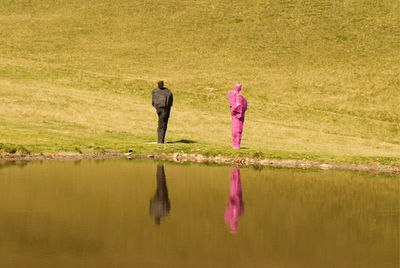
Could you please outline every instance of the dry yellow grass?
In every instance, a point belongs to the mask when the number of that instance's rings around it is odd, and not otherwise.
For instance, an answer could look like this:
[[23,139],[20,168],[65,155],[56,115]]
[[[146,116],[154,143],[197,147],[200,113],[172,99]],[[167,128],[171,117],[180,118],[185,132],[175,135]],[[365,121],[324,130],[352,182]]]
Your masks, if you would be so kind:
[[[99,1],[95,3],[77,0],[68,2],[32,1],[25,3],[0,0],[0,35],[2,42],[0,49],[0,142],[7,146],[21,145],[33,151],[127,149],[132,148],[138,152],[157,150],[196,150],[206,153],[236,153],[230,149],[230,122],[225,93],[238,81],[244,84],[243,95],[248,99],[249,105],[245,125],[241,154],[263,154],[269,156],[358,161],[368,159],[384,162],[398,161],[400,156],[399,109],[400,86],[398,76],[400,68],[398,42],[400,35],[398,2],[390,0],[380,1],[246,1],[242,3],[227,1]],[[143,143],[155,140],[156,116],[150,104],[150,93],[159,79],[164,79],[176,96],[167,136],[168,141],[191,140],[197,142],[191,144],[175,143],[166,148],[148,146]]]

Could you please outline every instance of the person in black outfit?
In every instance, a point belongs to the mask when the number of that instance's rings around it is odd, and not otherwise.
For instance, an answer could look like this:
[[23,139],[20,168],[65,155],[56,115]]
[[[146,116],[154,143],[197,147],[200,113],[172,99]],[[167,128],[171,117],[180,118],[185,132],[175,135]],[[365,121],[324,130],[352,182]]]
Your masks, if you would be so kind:
[[156,109],[158,117],[158,126],[157,130],[158,138],[157,143],[164,143],[165,136],[167,128],[168,121],[170,114],[171,107],[173,104],[173,94],[168,88],[164,87],[164,82],[159,80],[158,84],[158,88],[155,88],[152,92],[152,104]]
[[166,217],[169,213],[170,209],[170,201],[168,195],[168,191],[166,182],[166,178],[163,165],[157,165],[157,169],[156,176],[157,186],[156,191],[153,197],[150,201],[150,210],[149,208],[150,216],[154,216],[155,224],[160,225],[162,217]]

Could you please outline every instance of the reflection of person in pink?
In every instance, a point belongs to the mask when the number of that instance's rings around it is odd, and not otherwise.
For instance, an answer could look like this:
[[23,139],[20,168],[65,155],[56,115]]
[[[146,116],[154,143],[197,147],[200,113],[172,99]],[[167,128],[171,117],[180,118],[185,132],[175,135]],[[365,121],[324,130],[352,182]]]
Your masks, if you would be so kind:
[[225,213],[225,222],[229,224],[231,229],[232,233],[236,232],[238,219],[244,212],[244,205],[242,199],[242,193],[240,176],[240,172],[238,168],[232,168],[230,182],[230,192],[228,202]]
[[242,135],[244,119],[245,112],[247,109],[247,102],[245,98],[239,93],[242,87],[242,84],[235,84],[233,90],[228,91],[228,98],[232,120],[232,147],[235,149],[239,149]]

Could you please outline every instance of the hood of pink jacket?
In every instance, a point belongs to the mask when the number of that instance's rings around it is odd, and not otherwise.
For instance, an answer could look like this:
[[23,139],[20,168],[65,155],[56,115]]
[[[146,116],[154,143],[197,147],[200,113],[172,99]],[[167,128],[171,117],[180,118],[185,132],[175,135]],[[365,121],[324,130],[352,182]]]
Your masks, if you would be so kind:
[[241,90],[242,86],[239,82],[238,84],[235,84],[234,87],[234,91],[239,92]]

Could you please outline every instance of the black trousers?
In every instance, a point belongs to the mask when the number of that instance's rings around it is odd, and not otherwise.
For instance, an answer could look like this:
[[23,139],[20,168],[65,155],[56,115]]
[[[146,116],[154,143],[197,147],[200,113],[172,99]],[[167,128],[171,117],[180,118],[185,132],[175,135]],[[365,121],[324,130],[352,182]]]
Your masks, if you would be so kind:
[[157,109],[158,119],[158,126],[157,130],[158,138],[157,142],[160,143],[164,143],[165,136],[167,128],[168,121],[170,113],[170,107],[168,108],[159,108]]

